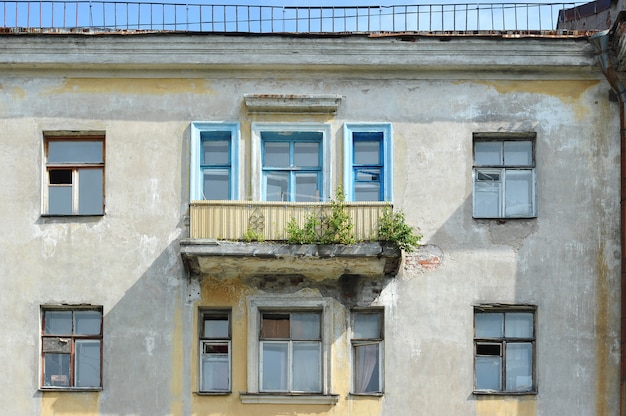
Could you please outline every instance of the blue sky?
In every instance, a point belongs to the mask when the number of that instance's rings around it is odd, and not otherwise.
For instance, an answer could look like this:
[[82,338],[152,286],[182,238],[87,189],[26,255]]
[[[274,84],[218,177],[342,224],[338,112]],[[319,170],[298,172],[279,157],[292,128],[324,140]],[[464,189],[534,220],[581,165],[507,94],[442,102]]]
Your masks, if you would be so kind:
[[[443,0],[431,0],[427,2],[417,2],[410,0],[344,0],[340,2],[329,0],[309,0],[306,5],[294,0],[221,0],[213,6],[206,0],[167,0],[163,2],[143,0],[115,1],[87,0],[69,1],[4,1],[4,25],[24,27],[91,27],[127,29],[214,31],[288,32],[379,31],[522,30],[550,30],[555,28],[555,24],[561,4],[541,0],[531,3],[522,3],[533,6],[525,7],[512,6],[513,0],[500,1],[494,6],[487,6],[488,2],[479,2],[455,3]],[[355,9],[356,6],[382,7],[373,9]],[[322,12],[315,7],[334,8]],[[295,12],[294,7],[304,8]],[[275,10],[266,6],[276,6]],[[253,7],[235,7],[239,5]],[[432,8],[427,5],[439,5]]]

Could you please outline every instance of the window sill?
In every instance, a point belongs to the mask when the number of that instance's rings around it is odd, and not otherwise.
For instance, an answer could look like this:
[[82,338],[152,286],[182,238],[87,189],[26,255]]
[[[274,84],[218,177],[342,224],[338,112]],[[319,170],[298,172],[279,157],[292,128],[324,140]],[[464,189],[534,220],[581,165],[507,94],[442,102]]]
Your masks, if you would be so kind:
[[46,386],[44,387],[39,387],[39,392],[100,392],[104,389],[101,387],[52,387]]
[[491,391],[485,390],[483,391],[473,391],[473,394],[477,396],[518,396],[537,395],[537,390],[517,392],[513,391]]
[[361,398],[369,398],[367,397],[373,398],[377,398],[385,396],[383,392],[376,392],[374,393],[350,393],[349,395],[350,397]]
[[532,216],[528,216],[512,217],[477,217],[473,216],[472,218],[476,220],[484,220],[501,221],[505,222],[511,220],[529,220],[536,219],[539,217],[536,215]]
[[102,217],[106,214],[102,213],[96,214],[52,214],[42,213],[40,217],[56,218],[87,217]]
[[250,393],[240,393],[241,402],[245,404],[308,404],[335,405],[338,401],[340,395],[305,394],[290,394],[286,393],[282,394]]
[[224,396],[231,395],[232,393],[232,391],[216,391],[212,392],[208,391],[198,391],[193,393],[197,394],[195,395],[202,396]]

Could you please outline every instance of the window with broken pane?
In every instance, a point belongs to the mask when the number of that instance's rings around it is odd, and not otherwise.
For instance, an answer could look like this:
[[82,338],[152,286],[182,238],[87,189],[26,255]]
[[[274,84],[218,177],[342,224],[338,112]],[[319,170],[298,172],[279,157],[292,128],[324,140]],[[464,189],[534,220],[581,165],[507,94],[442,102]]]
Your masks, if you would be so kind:
[[352,392],[355,394],[379,394],[383,392],[383,316],[382,311],[360,311],[352,313],[352,350],[353,384]]
[[104,136],[85,135],[64,137],[58,136],[46,136],[45,143],[46,167],[46,183],[44,195],[44,213],[50,215],[102,215],[104,211]]
[[534,363],[535,341],[535,309],[515,307],[510,309],[493,308],[476,308],[474,316],[475,326],[474,346],[475,350],[475,391],[485,393],[526,393],[535,391]]
[[534,149],[534,133],[515,134],[511,133],[502,139],[495,139],[493,134],[474,134],[473,205],[473,217],[478,218],[527,218],[536,216],[536,179]]
[[75,309],[42,308],[42,388],[89,388],[100,388],[102,384],[101,370],[102,358],[102,308],[83,308]]
[[392,129],[390,123],[345,123],[344,128],[344,189],[347,201],[392,201],[393,184],[392,179]]
[[261,327],[259,337],[260,369],[260,392],[285,392],[322,393],[322,350],[321,327],[321,313],[305,311],[301,312],[284,312],[262,312],[261,317]]
[[200,392],[206,392],[221,393],[231,391],[231,328],[230,311],[221,311],[205,311],[201,312],[200,357]]

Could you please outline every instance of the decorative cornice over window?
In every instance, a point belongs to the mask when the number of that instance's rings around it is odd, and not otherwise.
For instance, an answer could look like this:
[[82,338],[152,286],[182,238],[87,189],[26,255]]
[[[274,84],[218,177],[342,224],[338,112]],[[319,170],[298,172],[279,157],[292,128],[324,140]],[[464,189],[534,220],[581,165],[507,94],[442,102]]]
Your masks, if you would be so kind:
[[244,94],[244,100],[249,113],[306,113],[329,114],[335,114],[342,99],[342,95],[326,94],[304,94],[300,95],[284,94]]

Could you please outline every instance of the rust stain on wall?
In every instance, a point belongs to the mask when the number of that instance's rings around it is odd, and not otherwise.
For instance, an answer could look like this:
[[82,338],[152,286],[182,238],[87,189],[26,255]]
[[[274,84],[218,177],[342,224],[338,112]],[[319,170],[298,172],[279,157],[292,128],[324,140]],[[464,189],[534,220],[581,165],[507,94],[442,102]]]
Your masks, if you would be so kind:
[[175,94],[195,94],[214,95],[215,93],[210,87],[208,81],[200,79],[179,79],[157,78],[67,78],[63,80],[62,85],[42,92],[42,95],[51,95],[69,93],[98,94],[106,94],[155,95],[159,96]]
[[609,344],[608,346],[609,332],[608,323],[610,318],[609,315],[609,308],[610,294],[608,278],[609,274],[609,269],[605,261],[604,256],[605,243],[601,242],[597,252],[597,276],[596,305],[597,309],[596,322],[596,334],[595,338],[596,346],[596,416],[603,416],[608,415],[608,407],[609,400],[608,381],[610,369],[608,360],[609,354]]
[[476,83],[488,86],[494,88],[499,94],[518,93],[525,93],[549,95],[558,98],[565,104],[570,103],[580,98],[583,93],[601,82],[598,80],[587,80],[583,81],[579,80],[574,81],[562,80],[530,81],[525,80],[517,81],[511,81],[505,80],[503,81],[476,81]]
[[201,299],[211,299],[215,305],[230,305],[237,304],[242,299],[251,294],[253,290],[250,286],[243,284],[240,280],[235,278],[227,279],[220,278],[204,277],[201,283]]
[[500,94],[522,93],[547,95],[559,99],[564,105],[572,105],[575,115],[578,120],[582,119],[591,110],[580,101],[582,95],[589,89],[599,84],[600,80],[575,80],[577,81],[561,80],[531,81],[526,80],[514,81],[503,80],[501,81],[474,81],[478,84],[484,85],[493,88]]

